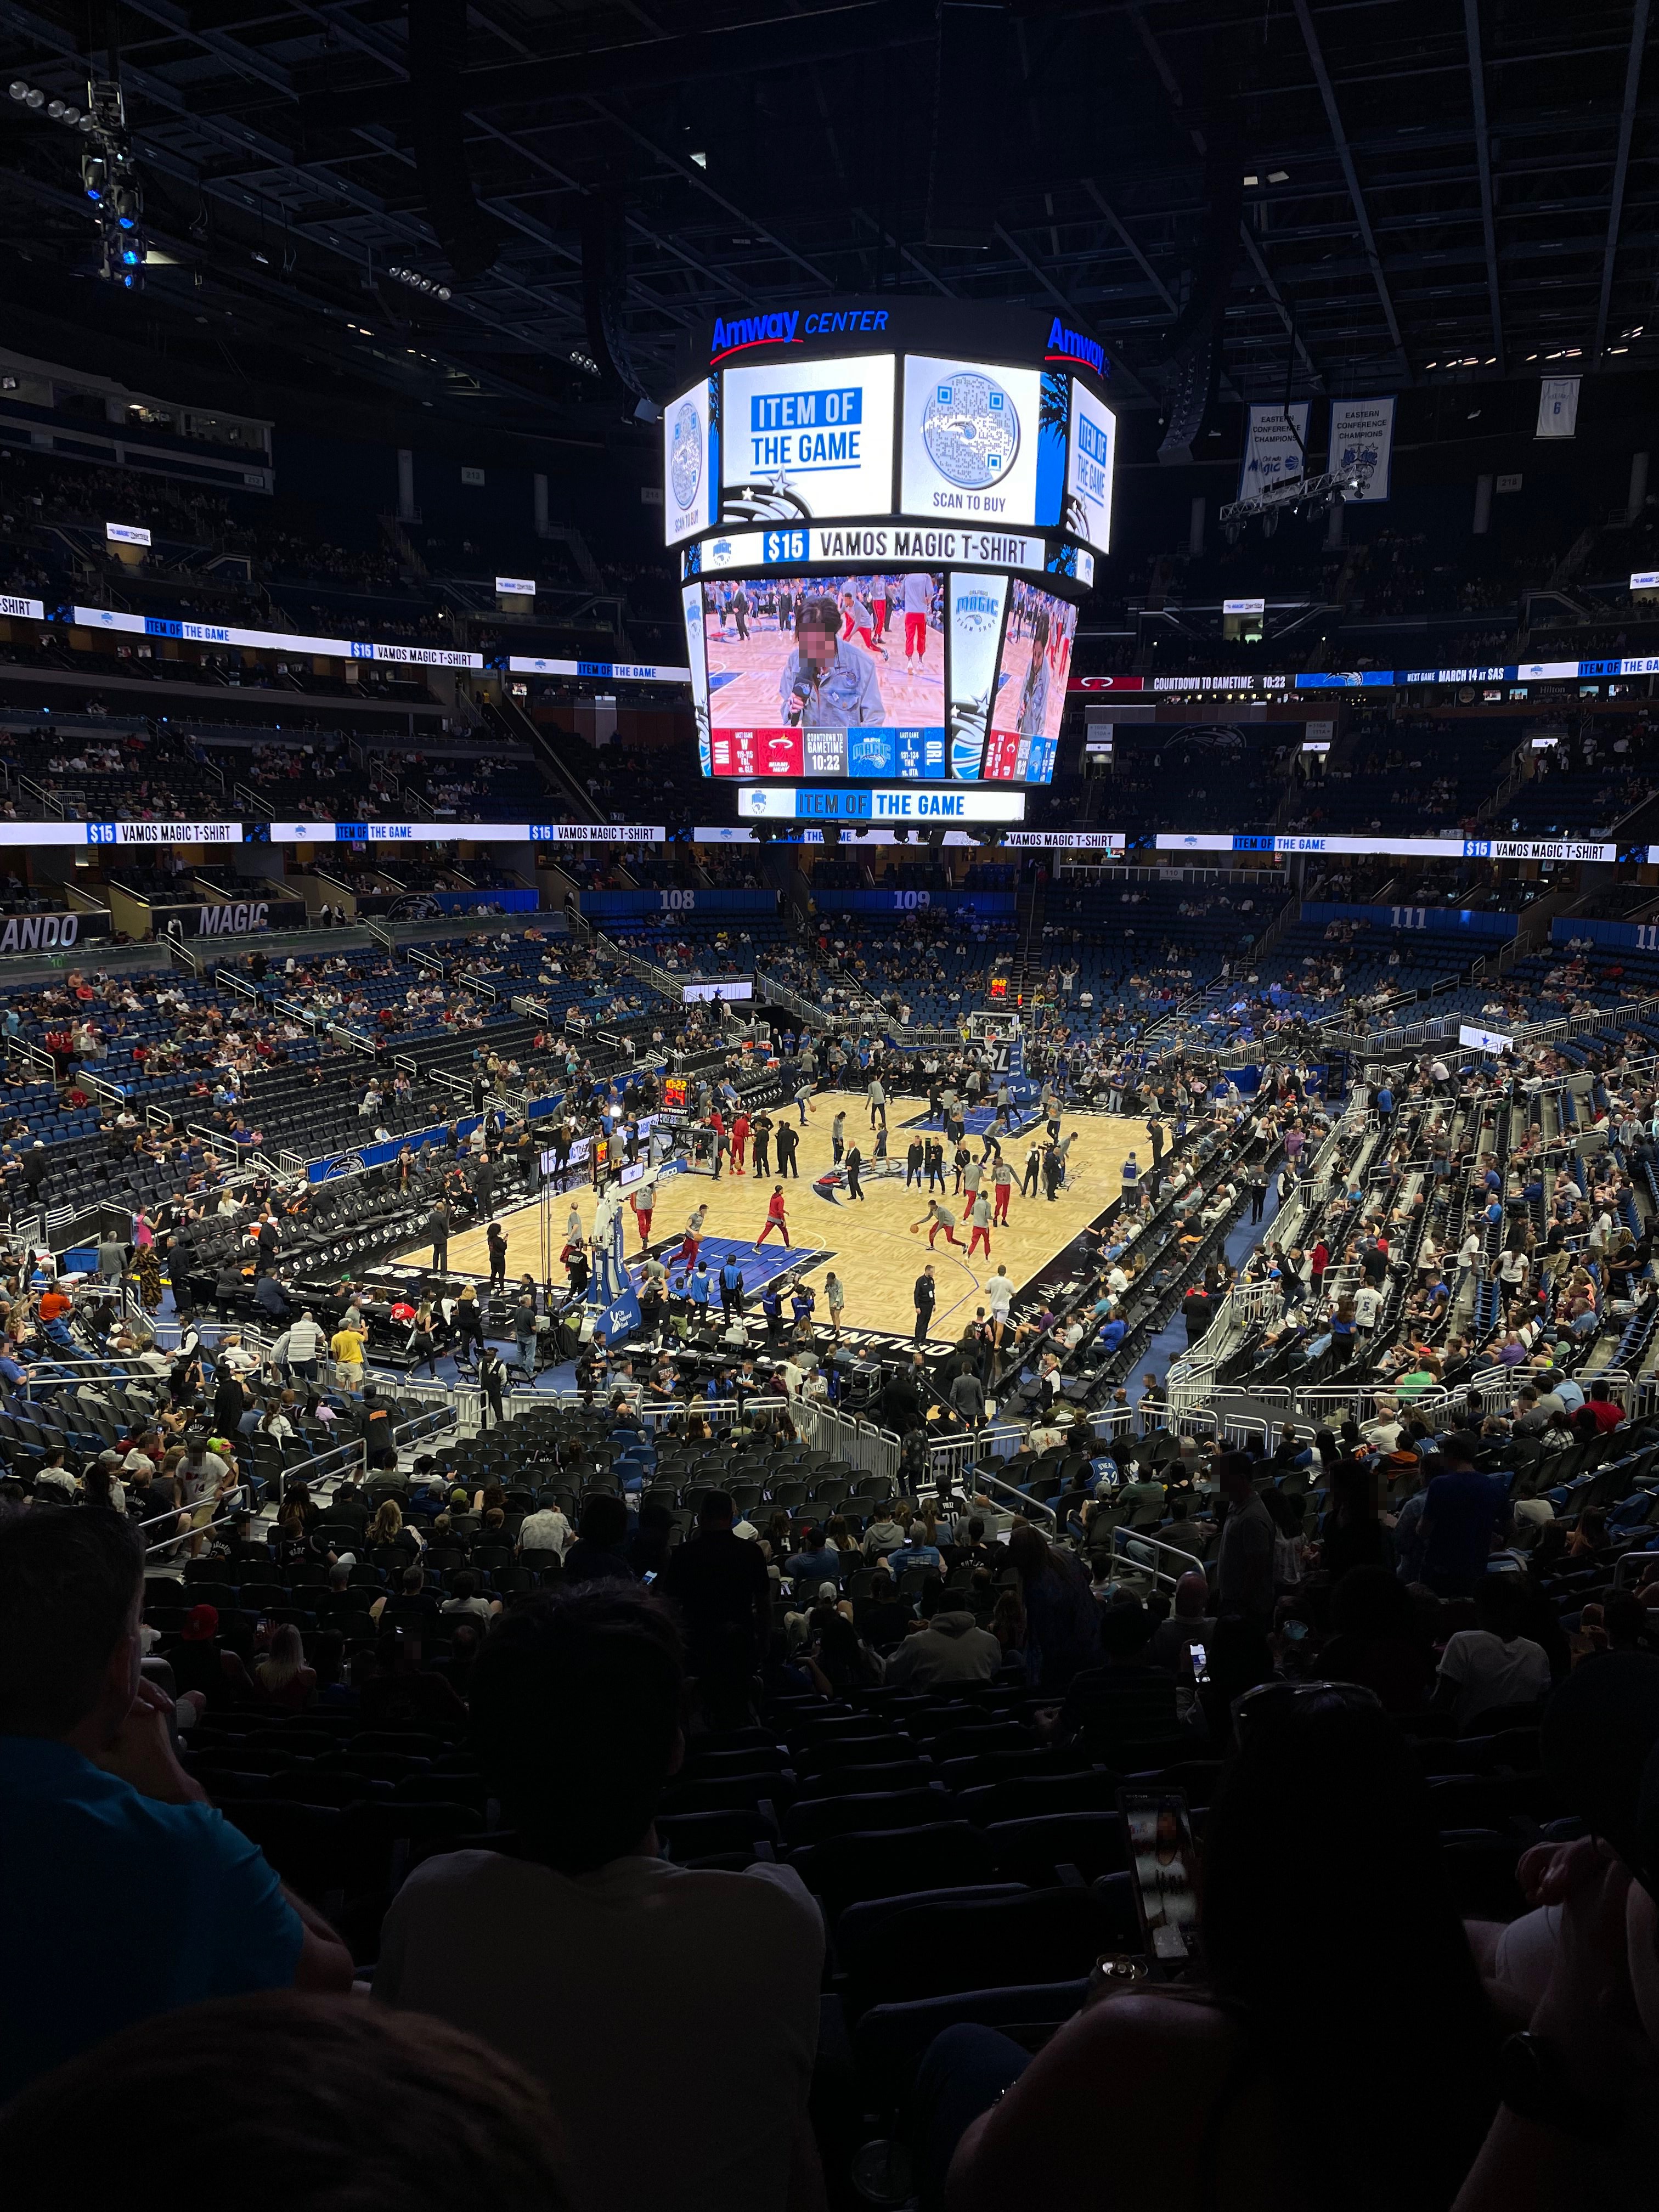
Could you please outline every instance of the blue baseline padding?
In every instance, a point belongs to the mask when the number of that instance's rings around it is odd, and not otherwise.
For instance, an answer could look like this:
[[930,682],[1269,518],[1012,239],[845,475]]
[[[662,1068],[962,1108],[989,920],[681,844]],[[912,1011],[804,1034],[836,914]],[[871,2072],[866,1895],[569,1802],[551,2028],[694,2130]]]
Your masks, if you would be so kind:
[[[718,1306],[718,1274],[728,1258],[735,1258],[742,1270],[746,1296],[753,1296],[775,1278],[820,1261],[824,1256],[824,1247],[816,1245],[804,1248],[780,1246],[774,1237],[755,1253],[751,1242],[724,1237],[708,1236],[702,1240],[699,1256],[707,1261],[712,1285],[710,1307]],[[653,1252],[667,1264],[667,1252],[678,1248],[678,1238],[653,1246]],[[630,1261],[630,1273],[638,1279],[638,1263]],[[670,1287],[679,1278],[671,1265]]]

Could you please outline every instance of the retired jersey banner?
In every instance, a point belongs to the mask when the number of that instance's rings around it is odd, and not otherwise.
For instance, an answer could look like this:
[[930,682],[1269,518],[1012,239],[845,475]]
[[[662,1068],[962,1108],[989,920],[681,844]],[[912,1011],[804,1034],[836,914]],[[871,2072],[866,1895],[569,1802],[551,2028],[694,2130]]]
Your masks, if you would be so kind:
[[1305,454],[1310,409],[1305,400],[1290,405],[1254,404],[1249,410],[1249,430],[1241,471],[1239,497],[1244,500],[1306,474]]
[[1346,495],[1350,502],[1386,502],[1391,495],[1391,460],[1395,404],[1393,395],[1376,398],[1334,400],[1331,406],[1328,468],[1334,473],[1354,470],[1365,479],[1363,489]]
[[1541,378],[1536,438],[1575,438],[1580,380],[1577,376]]

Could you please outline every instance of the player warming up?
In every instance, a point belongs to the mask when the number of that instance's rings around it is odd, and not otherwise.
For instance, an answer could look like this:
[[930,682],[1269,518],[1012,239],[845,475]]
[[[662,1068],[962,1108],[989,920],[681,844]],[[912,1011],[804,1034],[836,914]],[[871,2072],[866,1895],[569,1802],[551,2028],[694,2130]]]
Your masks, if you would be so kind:
[[671,1267],[678,1269],[683,1266],[688,1269],[695,1266],[698,1254],[707,1207],[700,1205],[689,1219],[681,1246],[670,1264]]
[[630,1195],[629,1202],[635,1218],[641,1253],[648,1248],[653,1209],[653,1188],[647,1184],[642,1192]]
[[786,1248],[789,1246],[790,1241],[786,1216],[787,1201],[781,1183],[778,1183],[769,1203],[766,1220],[753,1248],[757,1252],[773,1230],[776,1228]]
[[988,1264],[991,1255],[990,1232],[991,1220],[990,1205],[986,1194],[982,1189],[975,1196],[969,1218],[971,1229],[967,1256],[970,1263],[981,1242]]
[[961,1249],[955,1234],[957,1218],[955,1212],[938,1201],[930,1201],[927,1212],[921,1220],[911,1224],[911,1233],[918,1233],[924,1224],[931,1222],[928,1231],[928,1242],[931,1249],[939,1233],[942,1231],[948,1244]]

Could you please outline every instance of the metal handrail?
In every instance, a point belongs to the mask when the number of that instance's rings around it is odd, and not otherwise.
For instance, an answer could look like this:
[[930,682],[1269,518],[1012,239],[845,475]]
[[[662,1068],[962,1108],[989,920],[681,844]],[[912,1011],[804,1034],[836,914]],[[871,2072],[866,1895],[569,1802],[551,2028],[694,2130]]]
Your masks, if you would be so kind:
[[979,1478],[981,1487],[994,1494],[1000,1494],[1018,1502],[1015,1509],[1027,1519],[1035,1512],[1044,1514],[1057,1529],[1059,1526],[1058,1516],[1053,1508],[1044,1502],[1035,1498],[1001,1478],[981,1474]]
[[1184,1552],[1163,1539],[1118,1525],[1110,1531],[1113,1555],[1127,1557],[1127,1547],[1131,1544],[1144,1546],[1182,1563],[1179,1569],[1173,1571],[1164,1568],[1156,1561],[1149,1567],[1130,1557],[1129,1564],[1152,1577],[1154,1587],[1165,1581],[1173,1588],[1182,1573],[1191,1571],[1205,1574],[1204,1562],[1194,1555]]

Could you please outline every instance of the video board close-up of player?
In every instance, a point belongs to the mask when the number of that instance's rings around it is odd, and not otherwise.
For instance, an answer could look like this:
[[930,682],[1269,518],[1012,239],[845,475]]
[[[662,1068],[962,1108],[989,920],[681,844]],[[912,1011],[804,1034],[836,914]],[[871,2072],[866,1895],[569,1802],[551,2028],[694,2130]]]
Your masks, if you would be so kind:
[[702,588],[712,775],[733,777],[901,776],[942,778],[945,775],[943,577],[931,571],[704,580]]

